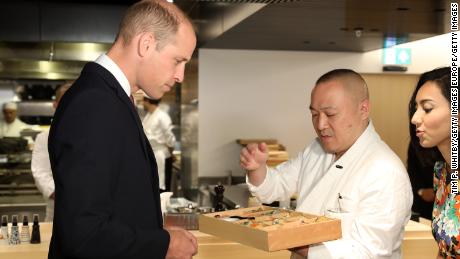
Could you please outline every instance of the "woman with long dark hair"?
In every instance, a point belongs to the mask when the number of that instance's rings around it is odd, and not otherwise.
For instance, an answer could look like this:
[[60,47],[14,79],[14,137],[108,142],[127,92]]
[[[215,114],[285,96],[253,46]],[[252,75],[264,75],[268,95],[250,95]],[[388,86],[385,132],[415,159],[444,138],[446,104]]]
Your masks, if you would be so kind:
[[429,163],[434,163],[434,185],[435,197],[432,218],[432,229],[434,237],[439,245],[439,258],[457,258],[460,254],[460,195],[457,193],[451,193],[451,168],[450,164],[451,160],[451,127],[450,98],[451,94],[450,83],[450,67],[444,67],[427,72],[422,74],[412,96],[409,106],[409,112],[412,124],[410,128],[411,144],[416,150],[422,161]]

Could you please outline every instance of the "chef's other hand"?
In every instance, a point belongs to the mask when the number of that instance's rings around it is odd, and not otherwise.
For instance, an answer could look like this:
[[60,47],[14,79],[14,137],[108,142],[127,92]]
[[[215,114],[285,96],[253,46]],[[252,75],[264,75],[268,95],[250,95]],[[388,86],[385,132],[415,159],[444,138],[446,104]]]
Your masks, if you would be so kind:
[[294,258],[307,258],[308,256],[308,251],[309,247],[307,246],[301,246],[303,247],[299,247],[290,249],[289,250],[295,254],[292,257],[291,255],[291,259]]

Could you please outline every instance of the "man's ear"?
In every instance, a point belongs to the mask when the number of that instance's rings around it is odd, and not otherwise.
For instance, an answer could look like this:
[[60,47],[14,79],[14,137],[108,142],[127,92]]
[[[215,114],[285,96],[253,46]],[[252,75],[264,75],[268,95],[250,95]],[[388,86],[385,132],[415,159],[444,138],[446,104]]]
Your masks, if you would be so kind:
[[359,111],[363,120],[365,120],[369,118],[370,108],[370,104],[369,99],[365,99],[367,100],[363,100],[360,104]]
[[139,35],[137,47],[138,47],[138,54],[142,57],[146,56],[149,51],[151,51],[155,48],[156,44],[155,38],[153,34],[149,32],[147,32]]

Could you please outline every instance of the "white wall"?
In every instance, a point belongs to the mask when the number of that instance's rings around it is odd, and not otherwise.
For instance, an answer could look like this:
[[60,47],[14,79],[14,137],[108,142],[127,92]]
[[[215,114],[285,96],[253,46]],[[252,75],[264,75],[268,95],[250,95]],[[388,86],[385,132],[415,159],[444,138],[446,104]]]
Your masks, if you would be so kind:
[[[382,49],[365,53],[273,51],[199,49],[199,144],[199,177],[226,176],[230,169],[235,176],[245,174],[239,165],[239,156],[240,146],[234,141],[239,138],[275,138],[285,145],[291,157],[301,151],[315,136],[311,123],[308,109],[310,92],[317,78],[328,71],[337,68],[349,68],[361,73],[382,73]],[[398,46],[412,49],[412,65],[408,66],[408,73],[418,74],[449,63],[450,44],[450,35],[447,34]]]

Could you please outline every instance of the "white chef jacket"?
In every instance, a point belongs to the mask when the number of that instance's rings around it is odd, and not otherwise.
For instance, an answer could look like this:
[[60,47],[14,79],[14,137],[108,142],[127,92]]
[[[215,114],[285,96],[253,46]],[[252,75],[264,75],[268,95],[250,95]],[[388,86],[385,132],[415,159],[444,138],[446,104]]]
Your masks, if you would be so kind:
[[165,189],[165,159],[170,157],[171,155],[167,147],[173,148],[176,140],[174,135],[172,132],[172,124],[171,119],[167,113],[157,107],[153,112],[148,112],[143,119],[142,122],[145,133],[149,141],[155,155],[158,170],[159,180],[159,186],[161,189]]
[[0,137],[20,137],[20,132],[24,129],[31,127],[31,126],[21,121],[21,120],[17,118],[11,123],[7,123],[4,119],[0,121]]
[[48,148],[48,141],[49,129],[37,134],[32,155],[31,168],[33,177],[34,177],[36,185],[42,194],[46,202],[46,216],[45,221],[52,221],[54,213],[54,201],[48,197],[55,191],[55,186],[53,178],[52,173],[49,157]]
[[[299,192],[296,210],[319,215],[335,216],[341,219],[342,233],[341,239],[310,246],[308,254],[308,259],[345,258],[349,259],[372,258],[401,258],[401,247],[405,226],[410,218],[412,201],[412,195],[410,182],[404,166],[400,160],[388,146],[382,141],[370,122],[367,128],[352,146],[340,159],[334,162],[334,154],[326,153],[317,139],[296,157],[274,168],[268,168],[266,177],[263,183],[257,187],[248,183],[250,191],[263,202],[269,203],[278,200],[284,200],[295,192]],[[340,207],[341,213],[330,212]]]

